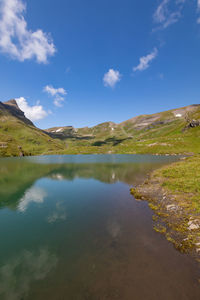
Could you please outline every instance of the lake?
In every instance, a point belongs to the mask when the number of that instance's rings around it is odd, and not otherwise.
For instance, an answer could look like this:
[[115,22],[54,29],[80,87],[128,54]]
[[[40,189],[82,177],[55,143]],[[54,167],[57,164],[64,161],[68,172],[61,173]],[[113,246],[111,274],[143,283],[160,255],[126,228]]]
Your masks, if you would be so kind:
[[110,299],[131,300],[136,299],[169,300],[200,299],[200,269],[193,259],[176,251],[171,243],[166,240],[164,236],[153,230],[152,212],[146,201],[136,201],[129,191],[130,187],[142,181],[150,171],[169,162],[176,161],[178,157],[142,155],[68,155],[64,156],[48,156],[0,159],[0,300],[40,299],[99,300]]

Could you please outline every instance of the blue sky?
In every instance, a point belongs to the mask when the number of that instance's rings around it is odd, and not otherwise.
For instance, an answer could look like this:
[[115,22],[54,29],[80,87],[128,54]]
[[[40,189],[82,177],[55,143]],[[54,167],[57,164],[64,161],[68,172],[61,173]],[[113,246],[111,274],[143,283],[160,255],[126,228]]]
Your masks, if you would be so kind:
[[56,126],[72,125],[76,127],[92,126],[105,121],[120,122],[140,114],[148,114],[200,102],[200,61],[199,57],[200,49],[200,0],[102,0],[43,0],[39,1],[29,0],[0,0],[0,98],[2,102],[12,98],[16,98],[20,106],[38,127],[45,128]]

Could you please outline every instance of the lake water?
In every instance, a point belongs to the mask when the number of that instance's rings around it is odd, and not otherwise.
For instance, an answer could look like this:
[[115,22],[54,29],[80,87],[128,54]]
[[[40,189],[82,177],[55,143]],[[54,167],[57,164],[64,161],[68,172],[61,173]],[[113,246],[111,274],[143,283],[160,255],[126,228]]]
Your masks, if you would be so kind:
[[193,259],[176,251],[163,235],[153,231],[152,212],[145,201],[138,202],[130,194],[129,190],[131,186],[141,181],[149,171],[178,158],[173,157],[142,155],[98,155],[72,156],[55,156],[0,159],[0,300],[40,299],[57,300],[65,299],[74,300],[110,300],[114,299],[129,300],[169,300],[200,299],[200,271]]

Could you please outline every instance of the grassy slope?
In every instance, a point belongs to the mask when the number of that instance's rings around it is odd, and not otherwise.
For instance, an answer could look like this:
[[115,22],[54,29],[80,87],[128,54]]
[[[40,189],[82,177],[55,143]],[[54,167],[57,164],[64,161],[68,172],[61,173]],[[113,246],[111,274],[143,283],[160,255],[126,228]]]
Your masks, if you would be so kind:
[[[176,110],[167,111],[152,115],[144,115],[131,119],[120,124],[116,124],[112,122],[106,122],[90,128],[86,127],[74,131],[66,128],[66,137],[57,135],[51,137],[43,131],[36,128],[30,124],[26,124],[22,120],[10,115],[8,111],[4,110],[0,107],[0,156],[18,156],[22,152],[26,155],[55,154],[77,154],[81,153],[85,154],[92,153],[126,153],[173,154],[200,153],[200,126],[184,130],[187,125],[185,114],[180,118],[175,117],[174,113]],[[200,119],[200,105],[191,109],[188,114],[190,119]],[[187,108],[178,110],[187,110]],[[150,124],[147,126],[143,124]]]
[[186,159],[186,160],[178,162],[166,167],[164,167],[154,172],[154,176],[155,178],[159,177],[162,178],[162,185],[164,189],[174,194],[179,201],[179,203],[185,204],[187,200],[191,202],[192,205],[196,211],[200,212],[200,155],[194,156]]
[[26,155],[34,155],[48,153],[53,153],[60,150],[63,150],[63,145],[61,141],[52,139],[46,134],[41,130],[31,125],[25,123],[11,114],[6,110],[1,109],[0,112],[0,156],[19,156],[21,152]]
[[173,243],[176,248],[182,252],[190,252],[199,258],[200,252],[200,155],[196,155],[172,164],[153,171],[143,184],[135,186],[137,188],[131,188],[131,193],[137,199],[147,200],[149,202],[149,206],[154,212],[153,218],[154,222],[154,229],[158,232],[164,234],[169,241]]
[[[200,153],[200,126],[184,130],[187,125],[187,123],[184,118],[171,118],[172,112],[164,112],[160,114],[159,121],[164,121],[169,118],[170,123],[154,125],[150,128],[142,128],[139,130],[135,128],[131,122],[126,122],[123,124],[118,124],[112,132],[109,123],[105,123],[92,128],[79,129],[78,133],[86,136],[86,138],[80,139],[75,138],[66,139],[67,147],[66,153],[132,153],[173,154]],[[190,119],[200,119],[200,107],[195,112],[190,115]]]

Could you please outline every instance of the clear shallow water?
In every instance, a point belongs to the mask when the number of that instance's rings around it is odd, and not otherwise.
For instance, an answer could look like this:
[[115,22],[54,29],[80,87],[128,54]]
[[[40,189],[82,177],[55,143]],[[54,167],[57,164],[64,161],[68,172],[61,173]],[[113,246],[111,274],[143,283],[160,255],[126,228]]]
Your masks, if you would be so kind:
[[58,156],[0,159],[0,299],[12,300],[25,299],[62,299],[77,300],[87,299],[91,300],[116,299],[124,300],[141,299],[176,299],[200,299],[200,271],[195,263],[191,258],[176,251],[171,244],[167,242],[163,236],[153,231],[152,214],[146,202],[137,202],[129,193],[130,186],[142,180],[146,173],[159,166],[178,158],[144,155],[93,155],[83,156]]

